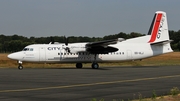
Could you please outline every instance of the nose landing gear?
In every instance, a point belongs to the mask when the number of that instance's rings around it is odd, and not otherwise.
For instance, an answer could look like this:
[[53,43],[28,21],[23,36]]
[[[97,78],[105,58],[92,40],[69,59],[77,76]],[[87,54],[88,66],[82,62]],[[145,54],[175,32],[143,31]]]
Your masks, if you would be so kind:
[[22,62],[23,61],[18,61],[19,66],[18,67],[19,70],[22,70],[23,69]]
[[21,70],[23,69],[23,66],[20,64],[19,63],[18,69]]

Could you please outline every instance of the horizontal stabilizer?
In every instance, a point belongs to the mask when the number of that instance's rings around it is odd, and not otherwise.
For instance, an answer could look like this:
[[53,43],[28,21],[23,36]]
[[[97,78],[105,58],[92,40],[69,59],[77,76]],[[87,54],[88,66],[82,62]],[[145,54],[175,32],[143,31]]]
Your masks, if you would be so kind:
[[174,40],[166,40],[164,41],[157,42],[151,43],[149,44],[153,45],[162,45],[167,44],[173,41]]

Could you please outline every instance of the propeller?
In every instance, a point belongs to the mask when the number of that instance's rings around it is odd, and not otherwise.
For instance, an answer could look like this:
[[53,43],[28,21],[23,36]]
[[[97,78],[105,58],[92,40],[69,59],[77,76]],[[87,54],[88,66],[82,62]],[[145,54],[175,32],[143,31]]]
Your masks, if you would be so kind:
[[67,39],[65,35],[64,38],[66,47],[67,45],[68,47],[68,37]]
[[50,39],[50,43],[48,44],[54,44],[54,39],[51,35]]
[[66,51],[70,53],[70,48],[68,46],[68,37],[67,39],[65,35],[64,38],[66,48],[64,48]]

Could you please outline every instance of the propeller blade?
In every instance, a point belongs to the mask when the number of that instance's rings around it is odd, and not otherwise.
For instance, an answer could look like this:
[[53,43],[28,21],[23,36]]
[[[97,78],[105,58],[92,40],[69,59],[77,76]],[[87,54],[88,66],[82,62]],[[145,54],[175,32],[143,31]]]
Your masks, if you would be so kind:
[[54,44],[54,39],[51,35],[50,40],[51,44]]
[[65,35],[64,38],[66,47],[67,45],[68,47],[68,37],[67,39]]

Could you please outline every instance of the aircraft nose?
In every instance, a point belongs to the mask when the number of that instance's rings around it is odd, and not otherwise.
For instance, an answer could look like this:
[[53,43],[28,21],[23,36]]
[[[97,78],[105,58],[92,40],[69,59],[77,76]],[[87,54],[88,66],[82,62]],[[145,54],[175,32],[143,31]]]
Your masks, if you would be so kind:
[[10,54],[6,57],[11,58],[11,54]]
[[12,53],[13,54],[9,54],[7,57],[10,59],[15,59],[15,55]]
[[18,60],[19,60],[20,56],[21,57],[19,53],[18,55],[19,52],[15,53],[12,53],[7,56],[9,59]]

